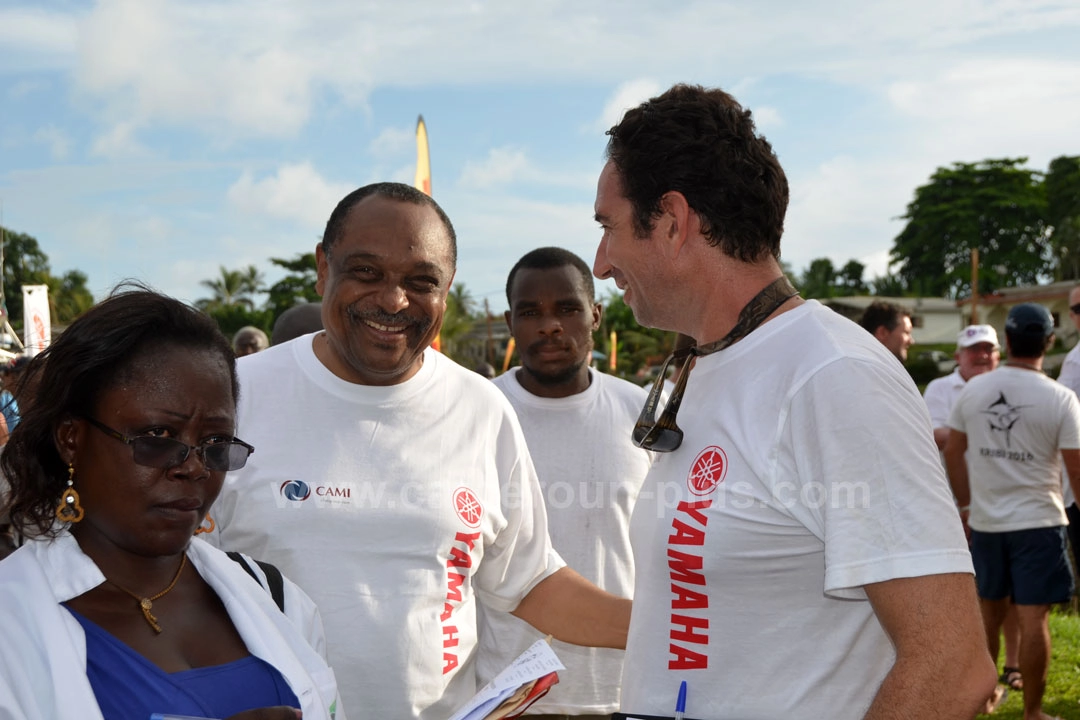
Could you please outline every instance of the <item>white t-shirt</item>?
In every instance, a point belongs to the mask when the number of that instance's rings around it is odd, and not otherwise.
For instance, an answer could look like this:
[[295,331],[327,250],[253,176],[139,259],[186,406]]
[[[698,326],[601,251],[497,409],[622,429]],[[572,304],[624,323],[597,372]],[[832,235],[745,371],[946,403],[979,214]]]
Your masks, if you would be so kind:
[[[520,420],[546,500],[549,530],[553,545],[569,566],[603,589],[623,597],[631,597],[634,580],[633,560],[629,537],[629,524],[633,506],[652,461],[651,454],[633,445],[630,433],[648,394],[643,389],[624,380],[590,370],[591,383],[584,392],[565,398],[545,398],[534,395],[520,386],[516,368],[493,381],[509,398]],[[608,714],[618,710],[623,651],[582,647],[553,641],[553,648],[567,669],[551,692],[528,709],[529,714]],[[481,614],[481,641],[477,669],[481,683],[489,680],[521,652],[542,636],[537,630],[509,614],[483,610]]]
[[490,382],[434,351],[426,351],[421,370],[406,382],[386,387],[349,383],[332,374],[314,355],[310,335],[243,358],[239,363],[241,390],[237,434],[257,448],[244,469],[230,474],[211,512],[218,525],[210,539],[225,550],[239,550],[276,564],[317,602],[328,636],[328,659],[340,679],[343,701],[369,717],[444,720],[475,692],[476,600],[504,611],[512,610],[534,585],[562,565],[550,545],[542,497],[520,427],[507,400]]
[[630,527],[637,577],[622,688],[624,713],[671,716],[681,680],[688,682],[687,717],[756,719],[795,718],[862,719],[895,659],[894,649],[867,600],[863,585],[899,578],[972,571],[970,555],[934,443],[926,406],[903,366],[865,330],[816,302],[810,301],[769,321],[732,347],[696,361],[677,422],[686,435],[678,450],[658,457],[639,496]]
[[[1080,342],[1066,354],[1057,381],[1080,395]],[[1075,503],[1076,499],[1066,476],[1063,472],[1063,502],[1066,508]]]
[[924,397],[930,417],[932,428],[947,428],[949,415],[956,400],[966,384],[957,367],[951,374],[933,380],[925,387]]
[[1041,373],[1028,369],[1003,365],[996,370],[971,379],[958,399],[949,420],[950,427],[967,434],[968,448],[966,455],[971,494],[970,527],[981,532],[1001,532],[1067,525],[1061,487],[1060,449],[1080,449],[1080,404],[1075,393]]

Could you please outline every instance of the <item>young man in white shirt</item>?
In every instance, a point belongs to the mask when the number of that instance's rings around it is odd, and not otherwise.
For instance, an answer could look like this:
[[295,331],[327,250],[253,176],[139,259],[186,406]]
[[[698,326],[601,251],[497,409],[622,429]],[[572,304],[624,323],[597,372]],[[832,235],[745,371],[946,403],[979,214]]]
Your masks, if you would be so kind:
[[[590,267],[576,255],[562,248],[544,247],[525,254],[510,271],[507,282],[508,311],[504,315],[522,363],[494,380],[510,401],[520,421],[546,502],[551,543],[568,564],[602,589],[623,597],[630,597],[635,579],[628,524],[638,493],[651,464],[651,454],[633,445],[630,435],[646,394],[640,386],[590,368],[594,333],[599,327],[602,309],[597,302]],[[558,685],[526,712],[540,720],[603,719],[618,709],[623,651],[603,648],[585,648],[555,641],[556,653],[567,667]],[[483,609],[478,674],[483,682],[542,635],[512,615]]]

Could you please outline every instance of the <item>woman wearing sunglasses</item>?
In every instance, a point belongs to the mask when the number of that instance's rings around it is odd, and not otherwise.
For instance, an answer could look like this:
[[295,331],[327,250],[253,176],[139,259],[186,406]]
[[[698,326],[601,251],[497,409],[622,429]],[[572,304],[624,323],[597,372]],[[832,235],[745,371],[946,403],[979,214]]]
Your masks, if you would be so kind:
[[238,388],[232,347],[207,317],[173,299],[140,289],[115,294],[77,319],[28,369],[28,386],[37,388],[0,461],[11,488],[6,504],[12,523],[31,540],[0,564],[0,718],[146,720],[154,715],[263,720],[321,719],[341,718],[334,676],[322,657],[322,624],[310,599],[292,583],[283,581],[282,611],[254,574],[195,536],[206,523],[227,471],[243,467],[254,448],[233,436]]

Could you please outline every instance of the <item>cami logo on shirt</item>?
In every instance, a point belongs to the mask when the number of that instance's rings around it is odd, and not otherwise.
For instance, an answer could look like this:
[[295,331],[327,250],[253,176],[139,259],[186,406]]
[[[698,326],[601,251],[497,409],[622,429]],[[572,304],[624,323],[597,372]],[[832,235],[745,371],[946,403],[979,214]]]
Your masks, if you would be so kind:
[[469,528],[477,528],[480,524],[483,512],[483,508],[479,499],[471,489],[466,487],[460,487],[453,492],[453,502],[454,508],[460,520]]
[[716,446],[709,446],[699,453],[692,466],[687,479],[688,488],[693,495],[704,496],[712,493],[725,478],[727,470],[727,458],[724,450]]
[[312,492],[310,487],[303,480],[289,480],[282,483],[279,490],[282,496],[291,501],[303,501],[308,499]]

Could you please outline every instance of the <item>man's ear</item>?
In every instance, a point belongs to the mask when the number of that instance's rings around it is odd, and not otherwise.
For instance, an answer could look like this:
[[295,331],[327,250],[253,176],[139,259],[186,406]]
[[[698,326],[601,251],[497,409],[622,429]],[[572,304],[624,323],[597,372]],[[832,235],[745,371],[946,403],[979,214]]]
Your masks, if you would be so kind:
[[53,432],[54,442],[58,452],[64,463],[71,465],[76,455],[80,433],[80,425],[73,416],[69,415],[60,421],[55,427]]
[[328,265],[329,259],[324,250],[322,241],[316,245],[315,251],[317,267],[316,292],[320,297],[324,296],[328,272]]
[[692,224],[696,225],[696,214],[690,207],[684,195],[677,191],[669,191],[662,196],[660,201],[661,217],[658,221],[664,233],[663,237],[668,243],[669,251],[672,257],[677,257],[685,244],[694,231]]
[[599,329],[603,313],[603,306],[599,303],[594,303],[592,309],[593,319],[591,329],[594,332]]
[[887,327],[883,325],[879,325],[874,331],[874,336],[877,340],[883,344],[885,343],[885,339],[887,338],[891,331]]

